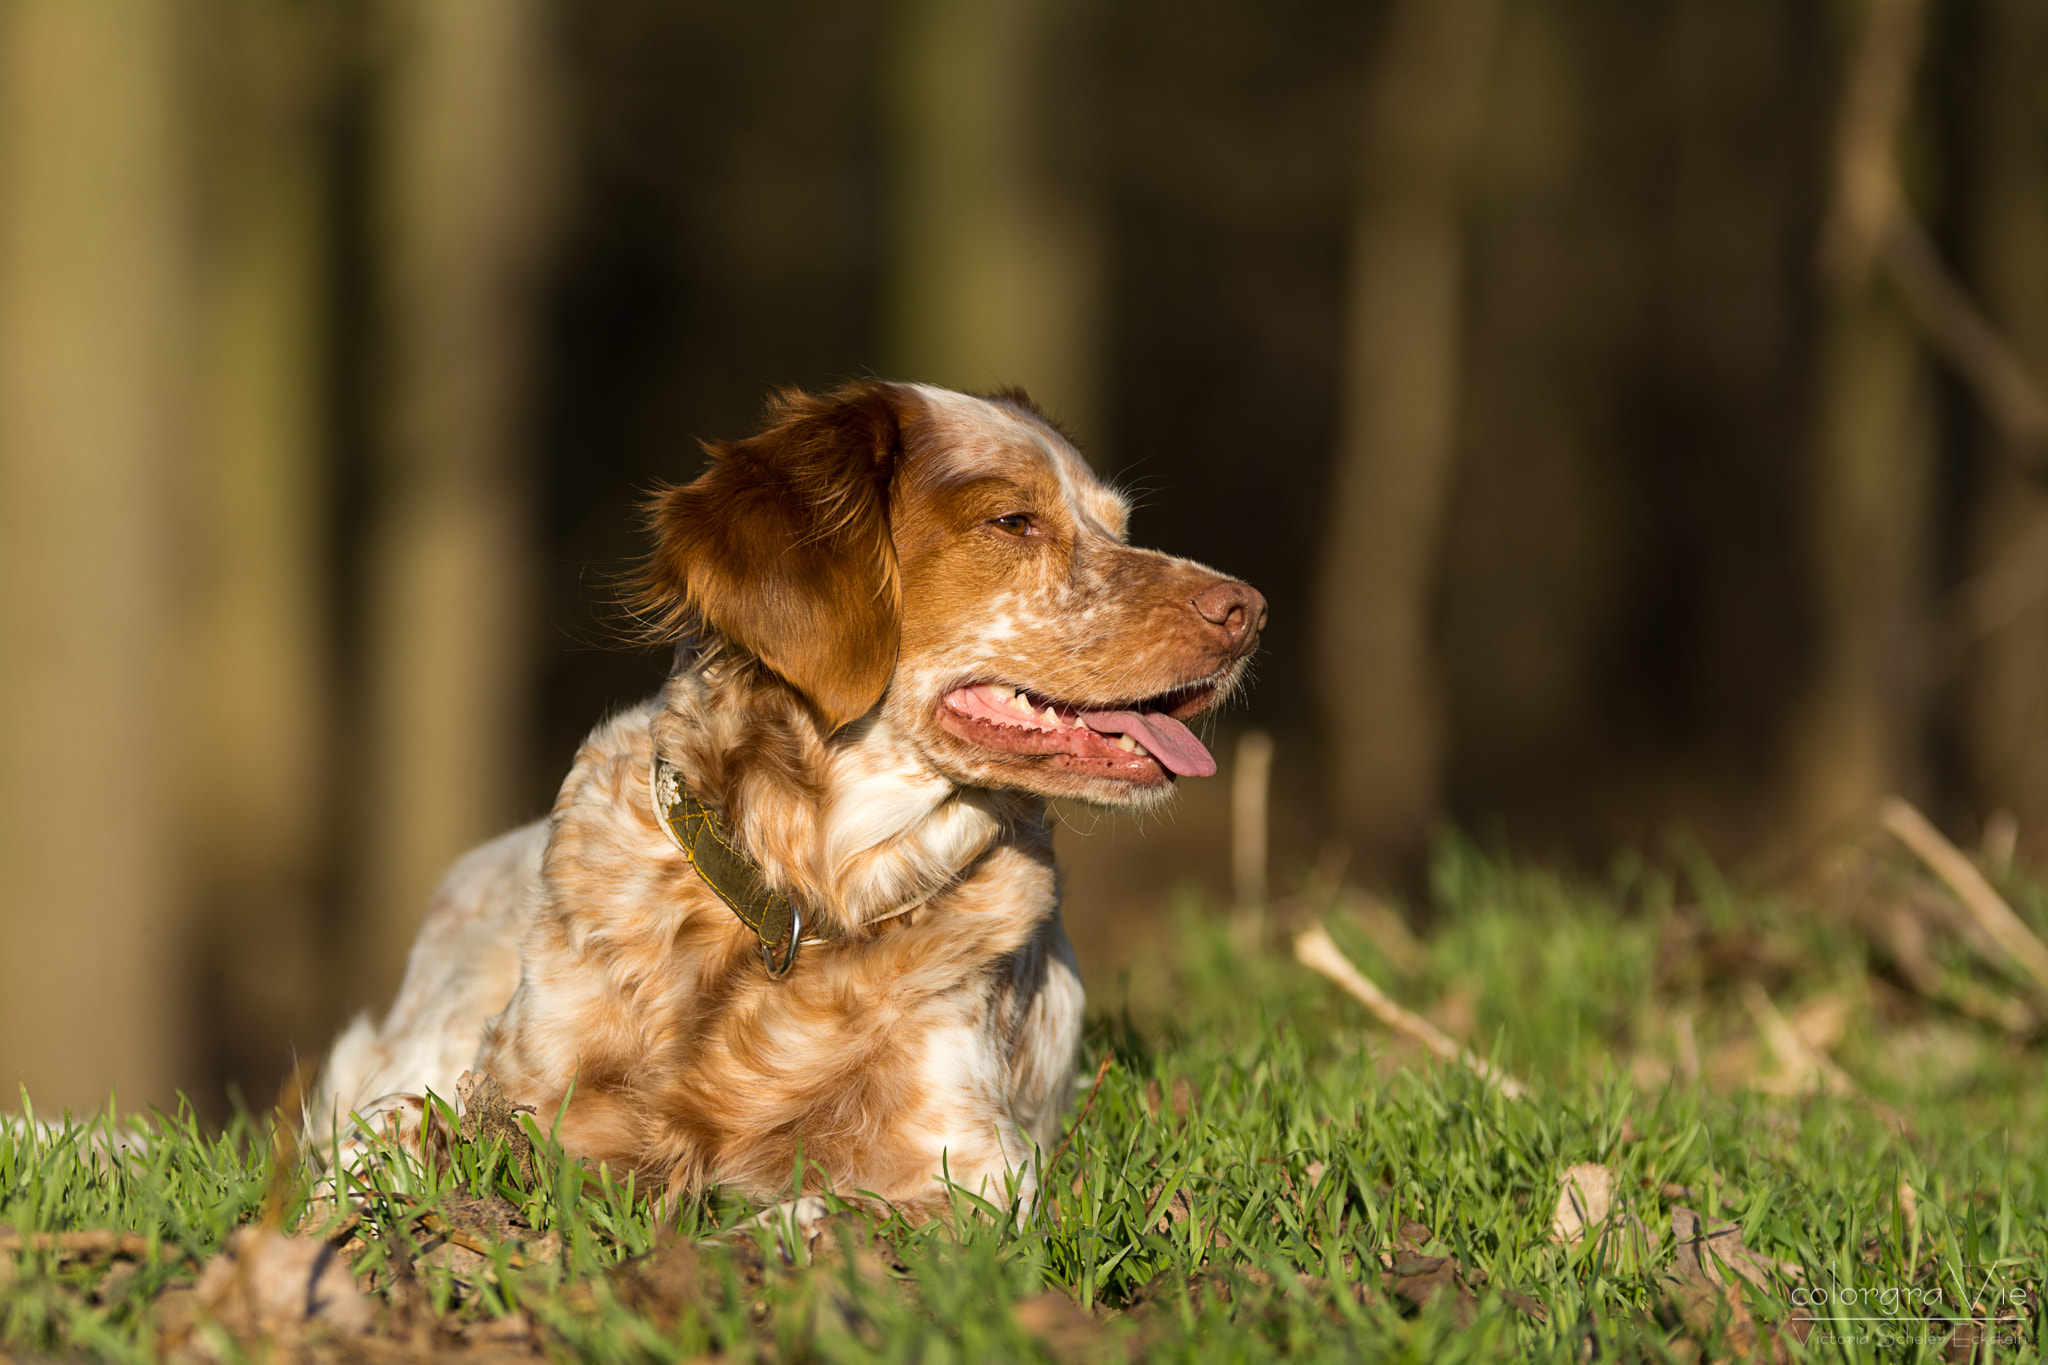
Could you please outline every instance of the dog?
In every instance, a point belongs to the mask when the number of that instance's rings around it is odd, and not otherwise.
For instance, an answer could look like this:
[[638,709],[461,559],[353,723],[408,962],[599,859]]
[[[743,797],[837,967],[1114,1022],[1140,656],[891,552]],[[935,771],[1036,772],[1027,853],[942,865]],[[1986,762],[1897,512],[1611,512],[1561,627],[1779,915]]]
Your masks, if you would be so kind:
[[940,1209],[948,1182],[993,1199],[1034,1200],[1036,1151],[1050,1150],[1075,1087],[1084,993],[1060,917],[1046,798],[1146,809],[1170,798],[1178,778],[1213,774],[1214,759],[1184,723],[1229,697],[1242,680],[1267,614],[1257,590],[1199,564],[1127,544],[1128,502],[1096,479],[1073,443],[1018,390],[980,397],[921,385],[863,381],[824,395],[780,393],[757,435],[708,447],[709,470],[650,502],[656,545],[631,600],[650,632],[676,642],[674,671],[657,697],[600,723],[583,744],[549,816],[465,855],[433,896],[396,1000],[380,1025],[360,1016],[335,1043],[316,1089],[314,1124],[359,1121],[419,1137],[429,1092],[449,1096],[464,1070],[491,1077],[577,1155],[678,1195],[717,1184],[765,1199],[787,1192],[800,1159],[807,1187],[865,1196],[916,1216]]

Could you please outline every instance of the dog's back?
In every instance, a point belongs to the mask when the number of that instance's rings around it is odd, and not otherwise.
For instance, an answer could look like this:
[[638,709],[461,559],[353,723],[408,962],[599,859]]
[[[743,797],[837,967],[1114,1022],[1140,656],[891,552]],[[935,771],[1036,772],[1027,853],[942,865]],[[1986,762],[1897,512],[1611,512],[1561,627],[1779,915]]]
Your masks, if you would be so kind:
[[382,1023],[359,1014],[333,1045],[307,1110],[313,1131],[324,1134],[335,1120],[389,1093],[435,1093],[453,1101],[453,1079],[472,1065],[485,1023],[503,1009],[518,985],[520,941],[534,910],[548,824],[538,820],[472,850],[455,864],[434,894],[411,953],[402,989]]

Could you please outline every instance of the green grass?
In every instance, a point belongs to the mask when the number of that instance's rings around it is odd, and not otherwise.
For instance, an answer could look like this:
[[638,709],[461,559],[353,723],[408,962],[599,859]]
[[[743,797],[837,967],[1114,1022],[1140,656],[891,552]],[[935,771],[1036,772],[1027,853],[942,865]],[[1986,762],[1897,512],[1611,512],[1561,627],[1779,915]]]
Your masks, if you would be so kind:
[[[994,1209],[919,1227],[836,1219],[805,1265],[786,1265],[773,1235],[744,1233],[680,1262],[672,1248],[628,1273],[621,1263],[730,1228],[756,1210],[720,1195],[667,1210],[550,1152],[529,1186],[495,1148],[462,1144],[449,1168],[390,1167],[339,1242],[378,1302],[411,1294],[410,1317],[388,1309],[386,1354],[455,1349],[516,1328],[514,1348],[594,1361],[733,1357],[926,1362],[1049,1359],[1583,1359],[1591,1337],[1603,1358],[1723,1358],[1734,1314],[1689,1326],[1671,1298],[1673,1203],[1737,1224],[1748,1248],[1800,1270],[1748,1295],[1747,1310],[1769,1335],[1823,1284],[1869,1307],[1809,1311],[1869,1314],[1941,1291],[1937,1315],[1991,1290],[2026,1306],[1997,1330],[1999,1360],[2041,1355],[2040,1289],[2048,1246],[2048,1154],[2041,1045],[1922,1001],[1893,980],[1856,918],[1822,895],[1734,892],[1698,863],[1676,873],[1625,862],[1608,878],[1578,883],[1452,845],[1435,862],[1432,932],[1406,944],[1343,897],[1302,896],[1272,917],[1233,917],[1188,895],[1177,908],[1173,960],[1142,979],[1098,989],[1083,1074],[1109,1063],[1034,1218]],[[192,1315],[189,1287],[237,1226],[262,1220],[311,1233],[306,1181],[249,1121],[214,1135],[157,1115],[145,1152],[116,1162],[97,1151],[106,1129],[0,1134],[0,1224],[22,1233],[118,1228],[148,1240],[140,1252],[0,1252],[0,1351],[149,1359],[199,1341],[240,1349]],[[1286,928],[1319,915],[1364,971],[1531,1086],[1528,1100],[1507,1099],[1462,1069],[1428,1062],[1288,954]],[[1756,992],[1794,1020],[1818,1021],[1853,1093],[1765,1093],[1752,1085],[1778,1072],[1757,1028]],[[462,1265],[439,1261],[419,1220],[460,1188],[500,1193],[533,1230]],[[1947,1329],[1819,1321],[1802,1343],[1776,1338],[1787,1358],[1939,1360]],[[1618,1233],[1565,1248],[1549,1238],[1561,1171],[1579,1161],[1604,1163],[1617,1177]],[[1389,1261],[1453,1256],[1470,1291],[1411,1303]],[[1944,968],[2016,996],[2017,984],[1946,940],[1933,946]],[[2008,885],[2014,904],[2038,926],[2048,901],[2033,885]],[[1882,864],[1884,894],[1928,893],[1907,868]]]

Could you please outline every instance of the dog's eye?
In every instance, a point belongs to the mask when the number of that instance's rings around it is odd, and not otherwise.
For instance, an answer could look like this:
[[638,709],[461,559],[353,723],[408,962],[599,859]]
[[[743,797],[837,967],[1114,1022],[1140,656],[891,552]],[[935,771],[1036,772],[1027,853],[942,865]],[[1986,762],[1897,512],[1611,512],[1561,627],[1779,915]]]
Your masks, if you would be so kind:
[[1033,524],[1028,514],[1014,513],[992,518],[990,524],[1008,533],[1020,537],[1030,535],[1033,529]]

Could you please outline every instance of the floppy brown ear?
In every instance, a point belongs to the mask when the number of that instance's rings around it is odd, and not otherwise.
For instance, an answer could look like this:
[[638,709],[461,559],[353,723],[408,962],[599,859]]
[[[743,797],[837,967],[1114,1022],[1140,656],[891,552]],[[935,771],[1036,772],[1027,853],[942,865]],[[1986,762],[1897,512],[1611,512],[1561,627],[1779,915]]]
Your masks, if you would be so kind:
[[671,633],[699,620],[755,656],[807,698],[829,729],[837,729],[875,706],[893,674],[900,639],[900,585],[889,525],[889,487],[901,446],[899,398],[890,385],[866,382],[818,399],[790,390],[773,399],[768,427],[744,441],[709,445],[715,464],[694,482],[657,493],[649,508],[659,541],[640,583],[639,604]]

